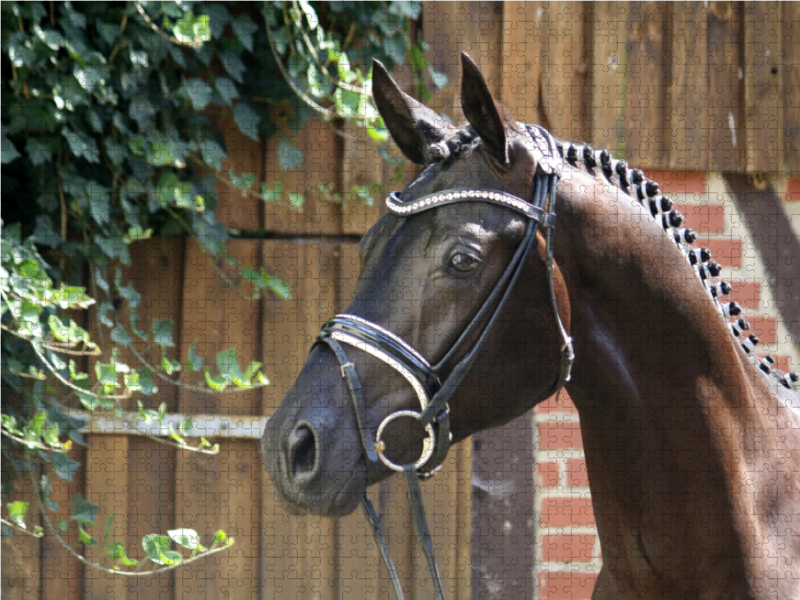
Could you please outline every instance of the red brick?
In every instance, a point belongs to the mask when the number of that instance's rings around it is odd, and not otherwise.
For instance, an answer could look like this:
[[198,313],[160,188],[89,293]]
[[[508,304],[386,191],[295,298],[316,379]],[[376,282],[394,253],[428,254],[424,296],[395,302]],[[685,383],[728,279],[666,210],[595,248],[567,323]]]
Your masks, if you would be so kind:
[[543,600],[587,600],[591,598],[597,577],[596,574],[561,572],[541,572],[538,577],[539,591],[539,597]]
[[755,309],[760,309],[761,282],[756,280],[732,280],[730,283],[732,288],[732,292],[730,298],[746,308]]
[[559,485],[559,465],[555,462],[545,461],[536,463],[535,467],[536,479],[536,485],[542,488],[551,488]]
[[685,226],[698,232],[720,234],[724,233],[725,224],[724,213],[724,207],[720,205],[680,204],[676,204],[676,208],[685,216],[684,222]]
[[784,199],[787,201],[800,201],[800,178],[792,178],[789,182]]
[[575,487],[584,487],[589,486],[588,471],[587,473],[586,461],[583,459],[569,459],[566,461],[567,465],[567,485]]
[[751,328],[749,333],[753,333],[759,338],[761,343],[766,344],[774,344],[777,340],[777,323],[775,318],[769,317],[758,317],[746,316]]
[[587,498],[564,497],[560,498],[554,497],[549,497],[542,500],[540,519],[541,526],[550,527],[574,527],[595,526],[595,521],[591,500]]
[[594,560],[594,549],[596,537],[594,534],[579,534],[565,535],[543,535],[542,550],[543,560],[553,562],[590,562]]
[[659,183],[662,193],[666,194],[679,193],[696,193],[705,194],[707,191],[707,177],[706,173],[700,172],[674,171],[645,171],[645,176]]
[[580,424],[576,422],[552,422],[552,423],[539,423],[539,434],[540,445],[542,449],[558,449],[583,448],[583,445],[580,430]]
[[776,367],[780,370],[786,373],[791,372],[795,372],[800,370],[800,366],[794,363],[793,358],[789,356],[779,355],[773,356],[776,360]]
[[539,414],[556,412],[560,413],[577,414],[577,410],[566,392],[562,392],[557,395],[555,395],[542,402],[535,407],[535,412]]

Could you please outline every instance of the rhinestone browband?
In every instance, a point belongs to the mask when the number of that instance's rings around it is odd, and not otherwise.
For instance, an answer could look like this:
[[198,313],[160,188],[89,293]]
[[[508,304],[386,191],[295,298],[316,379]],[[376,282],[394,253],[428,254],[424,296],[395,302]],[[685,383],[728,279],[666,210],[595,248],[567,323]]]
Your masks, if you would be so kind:
[[467,201],[487,202],[510,208],[515,210],[547,227],[552,227],[555,223],[555,215],[546,213],[541,209],[515,196],[502,191],[490,190],[452,189],[446,192],[430,194],[409,202],[404,202],[397,192],[391,192],[386,201],[389,211],[395,214],[403,216],[420,213],[435,207]]

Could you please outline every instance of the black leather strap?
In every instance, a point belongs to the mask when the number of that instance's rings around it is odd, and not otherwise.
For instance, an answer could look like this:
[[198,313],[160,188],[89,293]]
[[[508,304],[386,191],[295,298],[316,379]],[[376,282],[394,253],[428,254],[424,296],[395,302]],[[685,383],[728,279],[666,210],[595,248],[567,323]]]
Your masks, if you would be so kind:
[[349,360],[345,351],[341,344],[328,335],[319,339],[327,344],[333,351],[339,361],[343,378],[347,385],[356,414],[357,424],[365,452],[369,461],[373,463],[378,463],[378,457],[369,431],[366,404],[362,391],[360,380],[354,366]]
[[380,519],[371,502],[365,492],[361,502],[363,511],[372,530],[377,546],[389,573],[389,575],[397,600],[404,600],[404,596],[399,576],[393,562],[386,542],[382,535]]
[[413,463],[404,466],[404,473],[407,489],[407,495],[411,506],[415,537],[425,556],[434,589],[434,599],[439,600],[445,600],[444,592],[441,578],[435,558],[432,539],[425,514],[424,502],[420,488],[419,477]]

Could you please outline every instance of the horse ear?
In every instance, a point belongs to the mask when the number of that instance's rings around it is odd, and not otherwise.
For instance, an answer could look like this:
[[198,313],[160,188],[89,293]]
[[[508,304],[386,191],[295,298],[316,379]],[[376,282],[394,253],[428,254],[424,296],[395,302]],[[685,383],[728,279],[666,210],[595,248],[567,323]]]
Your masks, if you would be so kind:
[[477,65],[467,53],[462,53],[462,67],[463,71],[461,100],[464,113],[468,121],[478,133],[487,148],[495,159],[503,165],[508,164],[508,133],[510,129],[519,130],[516,122],[492,95]]
[[390,134],[405,157],[417,164],[426,164],[426,150],[429,145],[440,141],[456,129],[433,111],[403,92],[380,61],[373,59],[373,73],[372,82],[373,96],[378,110]]

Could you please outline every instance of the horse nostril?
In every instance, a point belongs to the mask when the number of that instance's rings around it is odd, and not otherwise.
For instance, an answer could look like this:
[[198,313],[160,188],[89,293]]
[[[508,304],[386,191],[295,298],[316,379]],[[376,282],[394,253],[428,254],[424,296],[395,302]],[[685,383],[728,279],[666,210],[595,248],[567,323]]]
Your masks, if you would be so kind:
[[289,465],[292,475],[297,483],[301,483],[311,478],[318,471],[318,465],[317,446],[314,432],[312,428],[305,424],[297,426],[289,437]]

